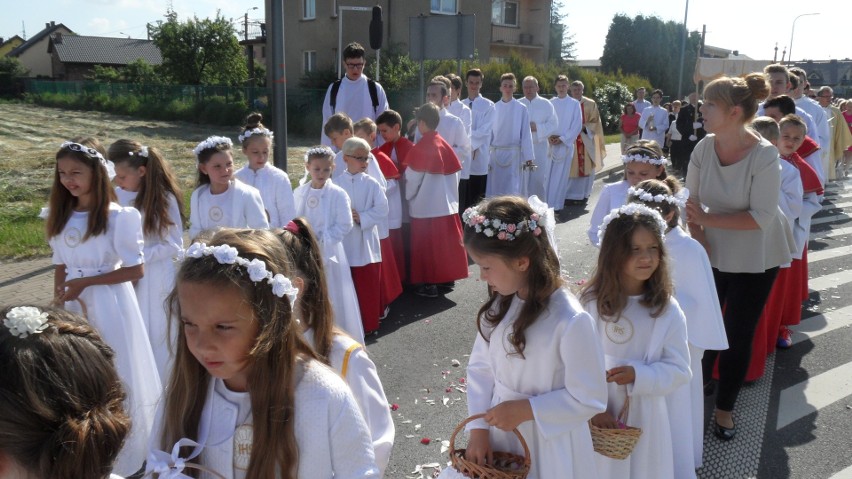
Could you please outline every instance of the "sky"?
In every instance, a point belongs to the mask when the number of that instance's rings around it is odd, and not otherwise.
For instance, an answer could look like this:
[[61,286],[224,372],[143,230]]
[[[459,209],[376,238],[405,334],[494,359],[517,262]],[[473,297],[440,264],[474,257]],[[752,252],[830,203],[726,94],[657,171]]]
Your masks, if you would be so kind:
[[[636,15],[657,16],[666,21],[682,22],[687,1],[689,5],[687,27],[692,31],[701,31],[703,25],[707,26],[706,44],[739,52],[754,59],[772,59],[777,43],[779,61],[784,48],[789,49],[794,19],[800,14],[813,13],[819,14],[800,17],[796,22],[793,43],[793,60],[812,59],[823,60],[852,58],[852,43],[839,41],[848,38],[852,22],[848,0],[823,0],[809,4],[778,0],[768,1],[736,0],[609,0],[590,2],[565,0],[568,31],[575,34],[577,59],[595,59],[601,56],[607,32],[614,15],[621,13],[632,18]],[[0,37],[8,38],[16,34],[21,36],[24,26],[28,37],[43,29],[46,22],[63,23],[73,31],[81,35],[146,37],[146,23],[162,20],[169,3],[182,19],[194,14],[200,17],[214,16],[218,8],[226,18],[242,18],[247,9],[257,6],[259,10],[249,12],[249,18],[260,20],[263,16],[263,0],[37,0],[32,3],[13,0],[4,0],[4,14],[0,19]],[[765,13],[766,6],[777,6],[775,13]],[[465,2],[475,0],[458,0],[463,11]]]

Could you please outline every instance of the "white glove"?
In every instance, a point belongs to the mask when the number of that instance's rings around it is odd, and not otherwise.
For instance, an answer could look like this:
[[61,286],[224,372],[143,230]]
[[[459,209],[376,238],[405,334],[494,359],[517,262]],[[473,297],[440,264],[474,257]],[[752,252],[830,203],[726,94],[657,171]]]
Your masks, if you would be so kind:
[[693,126],[693,129],[699,129],[703,128],[703,123],[701,122],[694,122],[692,126]]
[[693,134],[694,135],[690,135],[689,138],[690,141],[697,141],[697,136]]

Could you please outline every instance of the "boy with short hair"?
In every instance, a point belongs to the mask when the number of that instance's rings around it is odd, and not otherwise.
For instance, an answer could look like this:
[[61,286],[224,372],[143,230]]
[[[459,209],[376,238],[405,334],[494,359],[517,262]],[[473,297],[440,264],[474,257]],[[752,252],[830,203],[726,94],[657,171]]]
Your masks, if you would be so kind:
[[471,110],[472,118],[470,135],[471,141],[471,164],[465,204],[470,205],[476,204],[485,196],[488,172],[490,163],[490,145],[495,108],[493,102],[487,98],[481,96],[480,92],[484,79],[481,69],[474,68],[467,71],[465,78],[469,97],[463,101]]
[[[335,180],[343,175],[346,169],[342,152],[342,148],[345,142],[354,136],[354,130],[353,123],[349,116],[344,113],[335,113],[327,121],[323,129],[324,133],[329,139],[333,147],[338,150],[335,157],[334,164],[335,166],[332,175],[332,179]],[[366,173],[377,181],[384,191],[387,187],[387,182],[376,161],[372,161],[367,164]]]
[[[370,153],[379,165],[382,172],[387,182],[385,193],[388,203],[388,217],[379,224],[379,234],[382,256],[382,314],[379,319],[384,319],[389,311],[389,305],[402,293],[401,278],[404,274],[404,258],[401,258],[403,262],[403,270],[400,269],[391,237],[392,232],[401,239],[401,225],[402,221],[401,202],[399,184],[400,174],[392,159],[375,147]],[[371,145],[375,144],[377,125],[369,118],[363,118],[353,125],[355,136],[366,141]]]
[[517,85],[516,76],[512,73],[506,73],[501,76],[501,100],[495,103],[495,111],[491,137],[491,162],[488,181],[486,187],[486,197],[505,195],[519,195],[521,191],[522,168],[531,168],[534,164],[534,151],[528,111],[524,105],[513,97]]
[[452,288],[453,281],[467,277],[467,256],[462,243],[462,231],[458,211],[458,184],[461,165],[453,149],[436,130],[440,120],[439,108],[430,102],[418,108],[415,119],[422,138],[411,150],[407,158],[408,167],[405,172],[405,191],[411,218],[411,233],[410,244],[412,253],[409,276],[412,284],[421,284],[415,293],[422,296],[433,298],[438,296],[438,287]]

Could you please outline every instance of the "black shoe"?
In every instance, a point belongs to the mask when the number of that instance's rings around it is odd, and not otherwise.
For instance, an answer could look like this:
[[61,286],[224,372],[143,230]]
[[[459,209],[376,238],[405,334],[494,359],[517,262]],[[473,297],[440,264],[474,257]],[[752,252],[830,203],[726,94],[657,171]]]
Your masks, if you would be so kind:
[[436,285],[439,292],[444,293],[448,293],[454,290],[455,285],[455,281],[451,281],[449,282],[441,283]]
[[415,294],[423,297],[432,298],[438,298],[438,290],[436,285],[432,284],[423,284],[416,290]]
[[714,420],[713,432],[716,437],[724,441],[728,441],[732,440],[735,436],[736,432],[736,426],[729,428],[724,427],[720,425]]

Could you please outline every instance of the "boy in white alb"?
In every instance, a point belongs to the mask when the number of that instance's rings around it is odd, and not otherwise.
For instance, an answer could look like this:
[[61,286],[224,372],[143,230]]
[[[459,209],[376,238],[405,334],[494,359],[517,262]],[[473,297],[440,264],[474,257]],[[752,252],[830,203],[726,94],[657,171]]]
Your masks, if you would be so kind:
[[[324,127],[324,133],[330,139],[332,146],[338,150],[334,159],[334,168],[332,174],[332,179],[337,180],[343,176],[347,167],[344,161],[342,150],[342,146],[346,140],[353,137],[354,133],[354,128],[353,123],[350,117],[343,113],[338,113],[333,115],[326,123]],[[369,161],[365,173],[374,178],[379,184],[384,192],[387,187],[387,182],[379,166],[377,161]]]
[[379,233],[379,225],[387,220],[388,210],[388,201],[381,187],[376,180],[366,174],[367,163],[371,161],[370,145],[362,139],[353,137],[345,141],[341,149],[347,170],[337,179],[337,183],[350,197],[354,226],[343,240],[343,244],[350,266],[359,304],[365,335],[377,331],[382,310],[380,288],[376,287],[380,283],[382,260]]
[[491,133],[495,109],[492,101],[480,95],[480,90],[484,77],[480,69],[471,69],[466,74],[466,81],[468,92],[468,98],[463,101],[471,110],[472,114],[471,131],[471,163],[465,204],[472,205],[477,203],[485,196],[487,179],[490,162],[490,151]]
[[513,73],[506,73],[501,76],[501,100],[495,104],[495,112],[490,145],[491,153],[491,164],[489,170],[489,177],[486,188],[486,196],[490,197],[504,195],[520,195],[522,191],[521,178],[523,168],[530,168],[534,163],[534,155],[529,116],[527,109],[523,104],[512,97],[516,87],[516,79]]
[[467,207],[466,203],[468,194],[467,187],[469,180],[472,155],[472,143],[470,142],[472,121],[472,112],[468,106],[461,102],[460,98],[462,86],[462,81],[460,77],[454,74],[450,74],[445,76],[450,82],[450,95],[446,110],[451,114],[459,118],[464,125],[470,146],[469,151],[469,156],[462,164],[462,170],[460,175],[459,188],[459,211],[464,211]]
[[569,173],[576,144],[576,140],[583,126],[580,102],[568,95],[570,85],[569,80],[564,74],[556,77],[555,88],[557,96],[551,99],[557,118],[557,130],[547,139],[550,147],[548,154],[550,166],[548,174],[547,197],[543,199],[551,207],[558,211],[563,208],[568,186]]
[[530,126],[533,142],[536,168],[530,172],[529,190],[523,196],[536,195],[545,202],[547,197],[547,189],[551,162],[549,156],[549,138],[557,132],[558,126],[558,120],[553,104],[538,95],[539,89],[538,80],[531,75],[523,79],[522,86],[524,97],[518,100],[527,107],[530,120]]
[[665,135],[669,126],[668,115],[668,111],[660,105],[663,95],[663,91],[658,89],[653,91],[651,99],[652,105],[643,110],[639,121],[639,125],[642,130],[641,139],[646,140],[654,140],[660,145],[665,145]]

